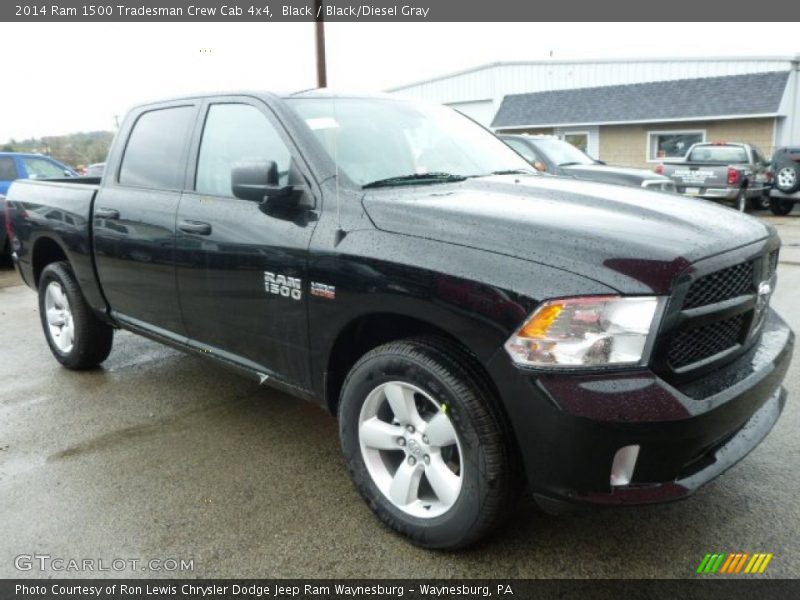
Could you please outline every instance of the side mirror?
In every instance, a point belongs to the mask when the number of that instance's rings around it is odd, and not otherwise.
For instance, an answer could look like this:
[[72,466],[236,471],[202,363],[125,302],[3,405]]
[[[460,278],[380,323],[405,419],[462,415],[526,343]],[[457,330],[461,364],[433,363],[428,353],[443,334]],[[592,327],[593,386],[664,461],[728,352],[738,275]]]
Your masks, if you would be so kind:
[[277,164],[273,161],[250,161],[234,164],[231,173],[231,185],[234,196],[241,199],[256,201],[268,208],[284,208],[297,207],[302,196],[303,187],[289,185],[283,186],[279,184],[279,174]]
[[532,166],[538,171],[542,172],[546,172],[547,170],[546,166],[543,162],[539,161],[535,161]]

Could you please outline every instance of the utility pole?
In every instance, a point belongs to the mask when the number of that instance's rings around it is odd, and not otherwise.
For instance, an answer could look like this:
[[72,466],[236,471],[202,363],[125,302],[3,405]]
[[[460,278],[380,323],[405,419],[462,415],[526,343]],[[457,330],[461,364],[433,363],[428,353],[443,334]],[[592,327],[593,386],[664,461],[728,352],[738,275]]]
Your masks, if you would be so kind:
[[317,75],[317,87],[322,88],[327,87],[326,59],[325,50],[325,42],[322,0],[315,0],[315,29],[316,51]]

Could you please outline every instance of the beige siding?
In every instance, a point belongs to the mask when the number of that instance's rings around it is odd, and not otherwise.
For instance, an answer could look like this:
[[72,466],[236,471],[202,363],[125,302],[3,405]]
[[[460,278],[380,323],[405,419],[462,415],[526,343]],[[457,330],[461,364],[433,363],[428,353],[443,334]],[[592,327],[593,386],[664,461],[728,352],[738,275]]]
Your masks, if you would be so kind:
[[722,140],[749,143],[757,146],[766,154],[770,156],[773,150],[775,118],[770,118],[706,122],[675,123],[637,125],[601,126],[600,131],[600,147],[599,158],[610,164],[652,169],[657,163],[647,161],[648,131],[683,131],[706,130],[706,141]]

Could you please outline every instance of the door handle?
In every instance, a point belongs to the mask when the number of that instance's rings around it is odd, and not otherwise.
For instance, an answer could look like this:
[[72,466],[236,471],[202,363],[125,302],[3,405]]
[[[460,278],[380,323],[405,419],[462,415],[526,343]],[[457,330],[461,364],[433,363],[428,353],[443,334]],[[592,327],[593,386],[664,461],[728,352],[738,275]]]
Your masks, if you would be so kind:
[[209,235],[212,230],[211,224],[197,221],[187,221],[179,222],[178,228],[185,233],[190,233],[200,235]]
[[120,214],[118,210],[109,208],[97,207],[94,212],[94,216],[97,218],[114,219],[120,219]]

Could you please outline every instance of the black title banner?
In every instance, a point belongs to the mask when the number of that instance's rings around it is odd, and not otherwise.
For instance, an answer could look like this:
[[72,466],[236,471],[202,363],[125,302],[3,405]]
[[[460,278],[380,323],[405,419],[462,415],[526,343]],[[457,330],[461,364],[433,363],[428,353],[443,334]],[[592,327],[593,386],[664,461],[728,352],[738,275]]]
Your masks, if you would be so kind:
[[231,579],[205,580],[77,579],[23,580],[0,580],[0,597],[4,600],[150,600],[159,598],[169,600],[261,600],[270,598],[312,600],[348,598],[368,598],[377,600],[451,598],[475,599],[482,598],[534,600],[616,598],[659,600],[718,599],[732,600],[750,598],[756,593],[762,600],[797,598],[800,593],[800,580],[728,579],[700,577],[688,580],[447,580],[322,580],[239,580]]
[[[407,22],[604,21],[669,21],[744,22],[765,21],[779,15],[783,22],[800,20],[800,3],[783,0],[761,0],[756,8],[748,0],[670,0],[664,3],[644,2],[640,0],[606,0],[602,2],[556,2],[513,0],[320,0],[170,0],[111,0],[95,3],[78,0],[23,1],[3,0],[0,4],[0,21],[23,22],[149,22],[172,21],[207,22],[282,22],[323,20],[337,22]],[[681,36],[676,29],[676,40]]]

